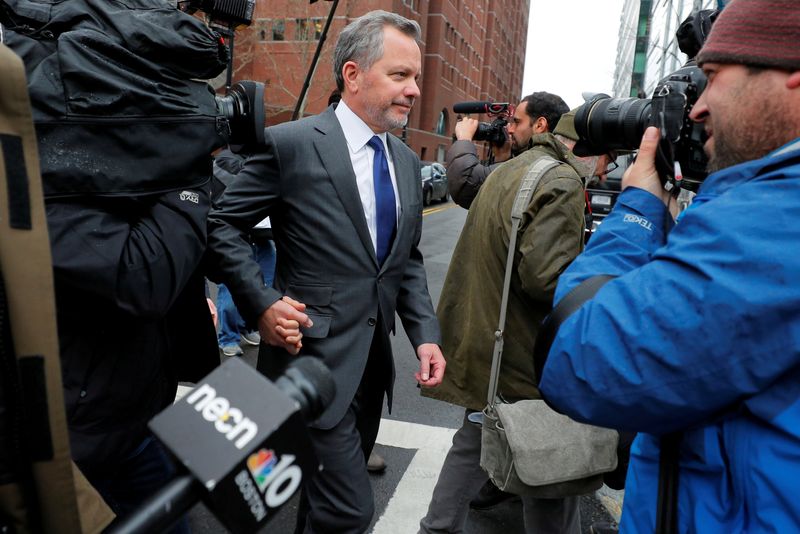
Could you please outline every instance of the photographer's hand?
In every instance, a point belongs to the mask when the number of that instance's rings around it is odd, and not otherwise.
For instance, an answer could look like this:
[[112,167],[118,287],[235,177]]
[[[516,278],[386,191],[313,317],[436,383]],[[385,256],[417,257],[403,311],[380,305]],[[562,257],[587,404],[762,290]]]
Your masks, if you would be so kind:
[[643,136],[635,162],[626,171],[622,179],[622,189],[629,187],[636,187],[652,194],[663,201],[674,217],[677,212],[677,204],[674,196],[665,190],[657,172],[655,163],[660,134],[658,128],[652,126],[647,128]]
[[260,335],[270,345],[282,347],[292,354],[297,354],[302,347],[300,326],[309,327],[313,326],[311,319],[304,313],[305,305],[289,297],[284,296],[281,300],[277,301],[264,311],[260,317],[258,323]]
[[471,141],[477,130],[479,125],[479,121],[475,119],[467,117],[464,117],[456,123],[454,130],[455,135],[457,140],[464,140]]

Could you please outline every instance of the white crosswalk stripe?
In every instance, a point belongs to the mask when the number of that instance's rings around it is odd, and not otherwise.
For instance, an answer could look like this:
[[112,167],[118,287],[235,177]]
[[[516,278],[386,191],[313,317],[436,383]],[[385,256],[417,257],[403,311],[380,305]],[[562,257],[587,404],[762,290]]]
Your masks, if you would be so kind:
[[425,514],[446,455],[451,445],[455,429],[442,428],[413,423],[382,419],[377,440],[381,445],[417,450],[389,501],[385,510],[374,526],[373,534],[408,534],[418,531],[419,521]]

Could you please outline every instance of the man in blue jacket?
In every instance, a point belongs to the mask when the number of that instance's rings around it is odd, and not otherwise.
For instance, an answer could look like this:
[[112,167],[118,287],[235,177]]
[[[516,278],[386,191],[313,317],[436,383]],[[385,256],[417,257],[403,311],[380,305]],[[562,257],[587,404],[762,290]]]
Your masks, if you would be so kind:
[[638,160],[626,174],[618,203],[583,252],[560,278],[555,297],[556,303],[583,281],[600,273],[616,276],[563,323],[550,350],[541,381],[541,392],[552,406],[578,420],[639,433],[632,449],[621,528],[622,532],[653,532],[656,523],[661,436],[678,431],[677,532],[800,532],[800,314],[800,47],[800,13],[795,0],[734,0],[721,12],[697,61],[708,77],[708,85],[690,116],[706,125],[711,173],[693,203],[675,225],[668,209],[672,197],[662,189],[653,160],[659,132],[652,127],[644,135]]

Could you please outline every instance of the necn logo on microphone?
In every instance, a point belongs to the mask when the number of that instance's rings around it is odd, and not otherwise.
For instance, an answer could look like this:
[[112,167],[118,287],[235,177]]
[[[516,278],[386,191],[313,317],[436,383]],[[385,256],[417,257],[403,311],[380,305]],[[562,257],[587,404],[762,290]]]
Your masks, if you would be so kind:
[[258,433],[258,425],[243,414],[241,410],[231,406],[230,401],[224,397],[218,396],[216,390],[208,384],[203,384],[196,388],[187,397],[188,404],[194,406],[195,410],[199,412],[206,421],[214,423],[215,429],[222,434],[239,449],[243,449]]

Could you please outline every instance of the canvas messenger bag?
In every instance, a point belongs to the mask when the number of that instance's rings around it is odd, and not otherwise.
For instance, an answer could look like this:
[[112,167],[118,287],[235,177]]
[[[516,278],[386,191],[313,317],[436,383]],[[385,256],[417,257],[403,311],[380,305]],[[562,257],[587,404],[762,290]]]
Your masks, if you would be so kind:
[[498,329],[495,334],[495,342],[486,407],[483,412],[481,452],[481,466],[499,489],[511,493],[542,498],[560,498],[588,493],[597,489],[603,484],[603,473],[613,471],[617,464],[617,431],[580,423],[554,411],[541,399],[523,400],[511,403],[503,401],[497,393],[501,362],[507,302],[518,227],[523,213],[541,177],[549,170],[559,165],[558,161],[546,156],[535,161],[522,181],[512,208],[512,221]]

